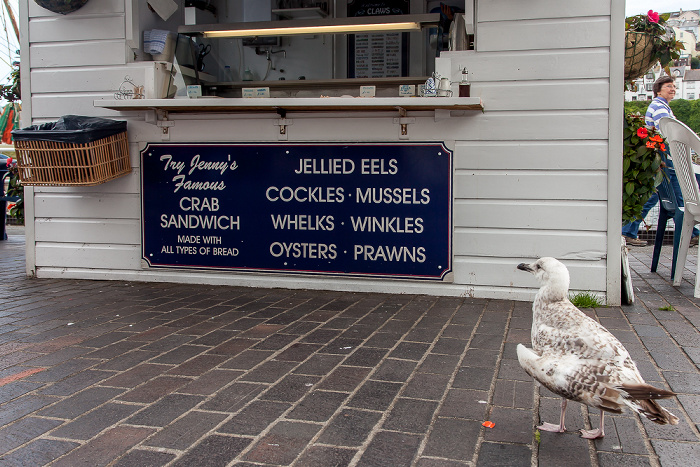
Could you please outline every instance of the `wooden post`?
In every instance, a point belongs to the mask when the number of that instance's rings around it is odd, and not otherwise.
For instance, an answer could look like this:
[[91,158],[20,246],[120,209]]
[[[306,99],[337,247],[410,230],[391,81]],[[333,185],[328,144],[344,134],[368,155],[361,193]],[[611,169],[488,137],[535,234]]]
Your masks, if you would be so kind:
[[19,31],[16,19],[12,10],[9,4],[9,0],[3,0],[5,7],[6,10],[11,21],[15,34],[18,41],[19,43]]

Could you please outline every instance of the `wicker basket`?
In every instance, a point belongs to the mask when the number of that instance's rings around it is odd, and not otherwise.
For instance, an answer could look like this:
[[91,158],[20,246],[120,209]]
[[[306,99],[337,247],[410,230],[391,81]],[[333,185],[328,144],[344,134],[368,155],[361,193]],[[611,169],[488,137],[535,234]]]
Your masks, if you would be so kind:
[[625,81],[632,81],[644,75],[654,64],[657,61],[653,54],[653,43],[654,37],[650,34],[634,32],[626,32],[625,60],[624,77]]
[[37,141],[15,140],[14,143],[20,179],[23,185],[44,186],[94,186],[130,173],[131,169],[126,131],[84,144],[77,144],[47,141]]

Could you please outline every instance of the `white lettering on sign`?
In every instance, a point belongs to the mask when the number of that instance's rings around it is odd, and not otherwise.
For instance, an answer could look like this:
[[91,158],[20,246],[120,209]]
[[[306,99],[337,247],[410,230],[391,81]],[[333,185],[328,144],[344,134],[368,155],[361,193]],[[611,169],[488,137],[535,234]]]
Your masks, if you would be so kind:
[[240,216],[234,216],[199,215],[191,214],[187,215],[163,214],[161,216],[160,228],[166,228],[189,229],[201,228],[208,229],[231,230],[240,230]]
[[413,233],[420,234],[424,230],[422,218],[381,217],[375,217],[371,216],[359,217],[350,216],[351,222],[354,231],[369,232],[404,233]]
[[361,173],[364,175],[370,174],[371,175],[394,175],[398,172],[397,161],[396,159],[390,159],[386,167],[385,168],[385,159],[361,159]]
[[274,257],[301,258],[316,259],[335,259],[337,256],[337,248],[335,244],[311,243],[297,243],[275,242],[270,245],[270,254]]
[[180,201],[180,208],[184,211],[219,211],[219,200],[216,198],[206,198],[200,199],[196,197],[183,197]]
[[294,201],[298,202],[321,203],[342,203],[344,200],[344,189],[341,187],[285,187],[279,188],[271,185],[266,191],[266,196],[269,201],[273,202],[277,201],[288,202]]
[[429,189],[425,188],[420,190],[420,196],[417,188],[385,188],[371,187],[366,189],[356,188],[356,203],[383,204],[429,204],[430,200],[430,194]]
[[355,163],[350,159],[300,159],[299,168],[294,170],[294,173],[299,174],[322,174],[326,175],[331,174],[350,174],[354,172],[355,167]]
[[277,215],[271,214],[271,220],[274,228],[277,229],[300,230],[317,230],[330,231],[334,229],[334,216],[316,215],[291,215],[287,214],[283,215]]
[[354,260],[396,262],[414,262],[422,263],[426,260],[425,247],[388,246],[380,245],[381,246],[363,245],[356,245],[354,247]]

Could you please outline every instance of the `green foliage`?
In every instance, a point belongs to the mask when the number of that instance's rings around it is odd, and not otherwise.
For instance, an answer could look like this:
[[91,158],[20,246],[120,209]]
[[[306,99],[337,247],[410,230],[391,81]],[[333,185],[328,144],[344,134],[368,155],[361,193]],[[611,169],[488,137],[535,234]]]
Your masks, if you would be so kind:
[[568,298],[576,307],[581,308],[599,308],[605,306],[598,295],[588,291],[585,292],[580,292],[572,295]]
[[658,309],[661,311],[676,311],[674,307],[671,305],[666,305],[668,306],[659,307]]
[[644,204],[655,191],[655,187],[661,183],[663,175],[661,169],[663,160],[661,151],[665,149],[664,140],[653,127],[646,127],[643,115],[636,113],[625,114],[623,133],[623,200],[622,219],[625,224],[640,218]]
[[9,196],[18,196],[19,199],[10,209],[8,214],[17,219],[20,223],[24,224],[24,193],[22,184],[18,176],[17,162],[14,162],[8,166],[9,178],[9,183],[6,195]]
[[673,99],[669,104],[676,118],[686,124],[696,133],[700,133],[700,100]]
[[669,13],[660,14],[650,11],[651,14],[642,14],[626,18],[625,23],[625,31],[649,34],[653,37],[653,49],[651,53],[660,63],[670,76],[669,65],[680,57],[680,52],[685,49],[683,43],[675,39],[675,35],[672,30],[667,29],[666,22],[670,17]]
[[20,75],[19,62],[15,62],[10,76],[8,80],[10,82],[5,85],[0,85],[0,98],[12,102],[19,101],[21,98],[20,79]]
[[[699,69],[700,67],[700,58],[696,57],[691,57],[691,69]],[[697,45],[696,46],[697,48]]]

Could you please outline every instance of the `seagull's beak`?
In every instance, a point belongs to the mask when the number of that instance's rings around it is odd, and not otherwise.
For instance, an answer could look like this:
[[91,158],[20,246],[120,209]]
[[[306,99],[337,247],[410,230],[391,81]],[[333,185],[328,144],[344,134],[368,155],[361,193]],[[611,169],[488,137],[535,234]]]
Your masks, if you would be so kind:
[[534,271],[531,266],[525,263],[520,263],[519,265],[518,263],[517,269],[532,273]]

